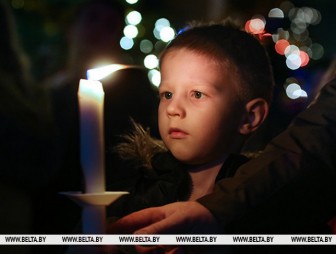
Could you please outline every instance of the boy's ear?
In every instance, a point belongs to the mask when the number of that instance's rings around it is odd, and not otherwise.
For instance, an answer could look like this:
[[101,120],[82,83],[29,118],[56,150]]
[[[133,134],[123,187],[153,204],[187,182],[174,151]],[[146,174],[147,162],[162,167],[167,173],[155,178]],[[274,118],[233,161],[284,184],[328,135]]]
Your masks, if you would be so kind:
[[269,106],[265,99],[259,98],[255,98],[247,103],[245,106],[245,114],[242,120],[242,123],[239,130],[240,134],[244,135],[248,135],[254,131],[263,123],[269,112]]

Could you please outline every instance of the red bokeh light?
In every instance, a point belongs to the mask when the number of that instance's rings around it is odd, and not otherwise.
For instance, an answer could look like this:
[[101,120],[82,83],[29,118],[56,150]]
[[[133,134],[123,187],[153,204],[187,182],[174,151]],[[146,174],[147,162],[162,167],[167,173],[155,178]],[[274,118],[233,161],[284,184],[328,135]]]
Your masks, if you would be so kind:
[[288,41],[284,39],[282,39],[278,40],[275,44],[275,49],[278,54],[283,55],[285,54],[285,49],[290,45]]
[[310,59],[308,54],[304,51],[300,50],[301,66],[301,67],[306,66],[309,62]]

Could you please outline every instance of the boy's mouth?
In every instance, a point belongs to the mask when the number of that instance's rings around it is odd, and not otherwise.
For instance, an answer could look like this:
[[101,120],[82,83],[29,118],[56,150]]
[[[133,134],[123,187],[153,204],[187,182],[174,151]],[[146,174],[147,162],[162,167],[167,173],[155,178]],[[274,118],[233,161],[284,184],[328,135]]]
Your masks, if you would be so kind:
[[188,133],[180,129],[176,128],[170,128],[168,133],[171,138],[176,139],[180,139],[185,138],[188,134]]

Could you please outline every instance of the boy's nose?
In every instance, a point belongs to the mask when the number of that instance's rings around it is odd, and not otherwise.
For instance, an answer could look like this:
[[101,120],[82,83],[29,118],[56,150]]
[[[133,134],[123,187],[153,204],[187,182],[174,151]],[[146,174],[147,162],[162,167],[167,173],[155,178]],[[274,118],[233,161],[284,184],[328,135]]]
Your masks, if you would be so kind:
[[173,98],[167,107],[167,113],[169,117],[176,117],[184,118],[185,116],[185,109],[182,102],[179,100],[175,98],[174,100]]

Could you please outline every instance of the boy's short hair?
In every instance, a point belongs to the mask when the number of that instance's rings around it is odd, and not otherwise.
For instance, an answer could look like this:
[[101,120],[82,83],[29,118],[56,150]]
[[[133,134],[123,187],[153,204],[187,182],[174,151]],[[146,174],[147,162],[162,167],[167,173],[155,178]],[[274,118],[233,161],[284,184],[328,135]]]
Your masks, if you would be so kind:
[[180,32],[167,46],[160,58],[160,64],[167,53],[174,49],[184,48],[206,56],[213,59],[225,68],[229,68],[232,73],[236,76],[240,86],[238,89],[238,96],[241,101],[246,102],[254,98],[263,98],[270,103],[274,85],[273,73],[269,58],[265,48],[254,36],[242,30],[229,20],[220,23],[212,24],[196,23],[192,23]]

